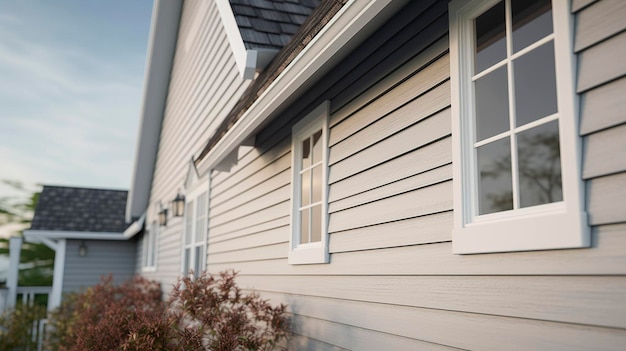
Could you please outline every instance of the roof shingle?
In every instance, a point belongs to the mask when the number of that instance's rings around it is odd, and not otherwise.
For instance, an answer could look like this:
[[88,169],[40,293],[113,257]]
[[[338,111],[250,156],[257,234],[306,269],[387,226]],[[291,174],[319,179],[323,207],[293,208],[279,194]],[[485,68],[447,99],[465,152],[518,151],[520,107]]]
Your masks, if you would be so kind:
[[120,190],[96,189],[55,186],[43,186],[31,225],[32,230],[74,231],[85,232],[123,232],[127,226],[125,222],[125,209],[127,197],[127,191]]
[[265,48],[272,48],[280,50],[300,27],[321,1],[322,0],[229,0],[243,39],[246,49]]

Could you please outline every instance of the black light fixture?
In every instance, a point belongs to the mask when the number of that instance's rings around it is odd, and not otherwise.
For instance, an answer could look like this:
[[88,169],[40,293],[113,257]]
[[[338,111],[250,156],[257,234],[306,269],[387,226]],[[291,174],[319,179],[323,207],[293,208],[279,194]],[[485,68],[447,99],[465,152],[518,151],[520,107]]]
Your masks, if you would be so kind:
[[159,225],[162,226],[166,226],[167,224],[167,208],[163,208],[161,204],[159,202],[160,212],[159,210],[158,215]]
[[171,203],[172,205],[173,216],[177,217],[181,217],[184,215],[185,201],[185,196],[183,195],[179,192]]
[[79,256],[82,257],[86,256],[87,254],[87,246],[84,240],[81,243],[80,247],[79,245]]

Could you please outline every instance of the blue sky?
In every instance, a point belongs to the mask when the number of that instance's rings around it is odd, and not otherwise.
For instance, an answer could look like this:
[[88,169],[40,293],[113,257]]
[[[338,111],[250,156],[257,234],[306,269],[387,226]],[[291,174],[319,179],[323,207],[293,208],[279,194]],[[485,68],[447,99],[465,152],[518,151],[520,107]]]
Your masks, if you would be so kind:
[[[30,184],[48,184],[127,189],[130,183],[143,86],[143,78],[152,4],[151,0],[2,0],[0,4],[0,179],[18,180]],[[0,197],[9,194],[7,187],[0,185]]]

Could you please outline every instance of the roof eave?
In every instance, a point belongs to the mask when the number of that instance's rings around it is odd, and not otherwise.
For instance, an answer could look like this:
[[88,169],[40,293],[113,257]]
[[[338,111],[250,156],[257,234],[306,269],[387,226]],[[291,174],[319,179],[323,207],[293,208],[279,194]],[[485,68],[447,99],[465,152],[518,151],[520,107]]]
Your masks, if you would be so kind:
[[120,232],[93,232],[63,231],[30,229],[24,231],[24,238],[28,241],[38,240],[43,238],[52,239],[62,239],[95,240],[127,240],[128,238],[124,236],[124,233]]
[[155,0],[153,8],[151,29],[146,62],[143,97],[133,171],[126,209],[126,221],[130,222],[144,213],[148,205],[160,134],[175,49],[178,33],[178,28],[182,6],[182,0]]
[[399,9],[406,4],[409,0],[348,0],[316,36],[312,39],[244,113],[241,117],[207,153],[203,152],[196,162],[197,169],[201,175],[217,166],[267,121],[274,117],[318,80]]
[[263,70],[279,51],[274,49],[246,49],[241,33],[231,6],[229,0],[216,0],[216,2],[225,30],[231,48],[241,77],[248,80],[254,79],[257,72]]

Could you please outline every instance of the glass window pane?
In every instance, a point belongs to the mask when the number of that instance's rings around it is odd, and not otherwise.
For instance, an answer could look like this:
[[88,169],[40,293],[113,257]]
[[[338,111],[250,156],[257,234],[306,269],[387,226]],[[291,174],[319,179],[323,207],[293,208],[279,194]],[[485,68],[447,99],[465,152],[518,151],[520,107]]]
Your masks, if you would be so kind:
[[322,190],[323,192],[322,185],[322,167],[323,166],[319,165],[315,167],[314,167],[312,171],[312,203],[320,202],[322,198]]
[[203,270],[202,263],[202,254],[203,250],[201,246],[197,246],[196,248],[195,246],[195,257],[194,272],[196,277],[200,276]]
[[194,242],[203,242],[206,230],[206,221],[205,216],[206,210],[206,193],[204,193],[198,197],[197,200],[196,224]]
[[558,121],[553,121],[525,131],[518,134],[518,151],[520,202],[520,207],[525,207],[554,202],[563,200],[561,176],[561,167],[559,143]]
[[301,185],[301,202],[300,207],[305,206],[311,203],[310,201],[311,175],[311,171],[309,170],[301,174],[301,179],[300,177]]
[[309,208],[305,209],[300,211],[301,226],[300,233],[300,244],[304,244],[309,242],[309,226],[310,222],[309,215]]
[[506,65],[486,75],[475,81],[476,125],[476,139],[479,141],[506,131],[510,129],[509,114],[509,106]]
[[476,18],[474,23],[475,27],[476,42],[475,53],[475,74],[487,68],[504,59],[507,55],[506,50],[505,13],[504,1],[502,1]]
[[323,131],[319,130],[312,136],[313,149],[312,158],[312,164],[314,164],[321,161],[322,159],[322,142],[321,135],[322,137],[322,132]]
[[191,258],[191,250],[188,248],[184,250],[183,267],[183,274],[186,275],[188,274],[191,266],[190,262]]
[[513,62],[515,87],[515,99],[516,121],[517,127],[557,112],[557,100],[555,68],[555,60],[553,43],[550,42],[520,57]]
[[307,168],[310,166],[310,138],[306,138],[308,139],[303,140],[301,145],[302,149],[302,158],[300,168],[300,170]]
[[189,245],[192,241],[192,234],[193,220],[194,212],[193,201],[189,201],[186,206],[185,219],[185,234],[184,243]]
[[512,181],[510,145],[510,138],[507,137],[482,146],[477,149],[477,156],[479,176],[479,214],[485,214],[513,209]]
[[322,227],[321,229],[322,224],[322,220],[321,205],[317,205],[311,208],[311,242],[317,242],[321,241]]
[[511,0],[513,32],[512,37],[513,51],[516,52],[541,39],[553,32],[551,0]]

